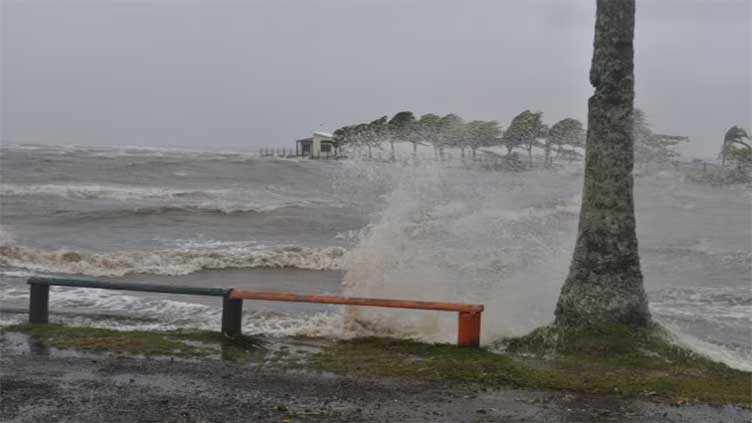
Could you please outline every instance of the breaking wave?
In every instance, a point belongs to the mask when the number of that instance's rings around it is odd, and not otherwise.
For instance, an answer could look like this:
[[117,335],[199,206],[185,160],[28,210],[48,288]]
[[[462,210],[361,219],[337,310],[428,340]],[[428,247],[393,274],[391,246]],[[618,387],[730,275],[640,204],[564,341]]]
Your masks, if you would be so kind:
[[210,197],[226,193],[230,190],[219,189],[209,190],[185,190],[150,187],[84,184],[33,184],[29,185],[13,184],[3,184],[0,188],[0,196],[21,196],[42,195],[62,197],[72,199],[105,199],[121,201],[128,201],[153,198],[155,199],[194,197]]
[[[82,219],[115,219],[132,217],[182,215],[180,214],[212,215],[231,216],[252,215],[303,208],[301,204],[291,203],[265,207],[246,207],[231,205],[225,205],[214,203],[209,203],[205,204],[180,206],[176,205],[147,207],[140,207],[129,209],[112,209],[93,211],[77,211],[65,212],[71,215],[66,217]],[[65,213],[61,211],[57,213]]]
[[315,270],[336,270],[342,268],[347,251],[341,247],[331,247],[315,248],[296,246],[260,247],[250,242],[217,242],[172,249],[145,251],[124,251],[109,253],[96,253],[59,250],[43,250],[26,246],[10,245],[0,245],[0,266],[4,267],[42,272],[99,276],[120,276],[132,274],[183,275],[207,269],[248,268],[293,268]]
[[128,214],[138,215],[161,214],[176,212],[190,212],[223,214],[256,213],[268,212],[291,207],[304,207],[334,203],[325,200],[301,198],[300,193],[280,193],[269,187],[260,190],[246,189],[186,189],[140,186],[80,184],[1,184],[0,189],[0,196],[5,197],[49,196],[73,200],[103,200],[131,204],[142,204],[137,207],[115,210],[100,210],[88,212],[101,217],[106,213],[122,216]]
[[[571,255],[579,209],[579,186],[572,177],[563,177],[553,181],[544,173],[530,172],[523,175],[508,173],[478,173],[472,169],[450,168],[426,164],[402,169],[392,190],[385,198],[386,205],[352,252],[344,282],[348,294],[355,296],[375,296],[423,300],[476,303],[485,305],[482,343],[488,343],[501,337],[520,335],[551,320],[555,304]],[[398,310],[390,311],[350,308],[346,315],[346,325],[354,330],[378,328],[382,332],[433,342],[452,342],[456,334],[456,317],[447,313],[430,313]],[[543,192],[536,187],[546,185],[551,190]]]

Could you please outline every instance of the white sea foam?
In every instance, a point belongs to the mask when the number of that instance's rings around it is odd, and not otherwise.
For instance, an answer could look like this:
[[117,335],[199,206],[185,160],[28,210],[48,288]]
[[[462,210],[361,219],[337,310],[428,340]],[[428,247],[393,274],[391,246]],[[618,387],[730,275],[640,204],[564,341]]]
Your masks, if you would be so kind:
[[668,329],[672,336],[674,342],[715,361],[722,362],[733,368],[745,371],[752,371],[752,350],[749,346],[733,348],[729,345],[721,345],[703,340],[695,336],[689,334],[683,329],[670,323],[662,323]]
[[218,243],[213,246],[208,245],[149,251],[124,251],[109,253],[92,253],[61,250],[53,251],[14,245],[0,246],[0,266],[42,272],[91,275],[89,276],[120,276],[137,273],[167,275],[183,275],[206,269],[273,267],[280,268],[293,268],[319,270],[333,270],[342,268],[346,251],[343,247],[331,247],[315,248],[294,246],[260,247],[251,242],[237,242],[233,243]]
[[[51,321],[77,326],[85,326],[124,330],[170,330],[190,328],[198,329],[215,330],[221,326],[221,306],[202,304],[162,298],[158,296],[137,296],[124,292],[117,292],[105,290],[59,287],[52,287],[50,297]],[[343,327],[343,316],[339,310],[295,314],[275,312],[247,310],[243,316],[243,332],[249,334],[258,333],[273,337],[294,336],[308,336],[334,338],[346,338],[349,334]],[[3,290],[3,301],[14,304],[24,304],[28,302],[28,289],[23,285],[23,289],[10,287]],[[0,318],[0,323],[7,324],[21,323],[25,317],[22,313],[4,313]]]

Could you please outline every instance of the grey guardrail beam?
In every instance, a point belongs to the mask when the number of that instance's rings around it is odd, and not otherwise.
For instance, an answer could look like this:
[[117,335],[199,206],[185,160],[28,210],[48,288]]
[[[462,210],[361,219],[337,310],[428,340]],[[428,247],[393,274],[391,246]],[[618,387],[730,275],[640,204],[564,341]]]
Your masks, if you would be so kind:
[[123,290],[179,294],[192,295],[215,296],[219,296],[223,297],[228,295],[232,289],[164,285],[137,283],[113,282],[108,282],[92,280],[56,278],[36,277],[29,278],[27,283],[31,285],[40,285],[91,288],[114,290]]

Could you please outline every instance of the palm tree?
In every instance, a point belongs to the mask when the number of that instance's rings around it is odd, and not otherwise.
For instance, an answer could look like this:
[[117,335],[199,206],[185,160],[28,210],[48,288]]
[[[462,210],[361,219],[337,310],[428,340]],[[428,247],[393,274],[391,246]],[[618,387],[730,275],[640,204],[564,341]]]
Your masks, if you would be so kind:
[[750,140],[750,137],[746,130],[735,125],[727,130],[724,137],[723,145],[721,153],[722,161],[722,167],[726,167],[725,166],[726,159],[729,152],[729,148],[734,144],[738,144],[742,145],[751,150],[752,150],[752,146],[742,140],[746,139]]
[[570,269],[559,298],[555,314],[557,326],[581,328],[604,323],[612,323],[644,328],[652,324],[640,268],[633,195],[633,134],[632,130],[634,110],[634,48],[635,0],[597,0],[594,47],[590,80],[596,91],[589,101],[585,177],[577,239]]

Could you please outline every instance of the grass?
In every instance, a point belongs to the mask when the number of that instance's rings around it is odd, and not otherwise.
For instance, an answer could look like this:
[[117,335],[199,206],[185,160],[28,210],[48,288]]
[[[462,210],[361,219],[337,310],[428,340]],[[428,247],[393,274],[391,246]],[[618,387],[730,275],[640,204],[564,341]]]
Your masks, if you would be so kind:
[[[565,391],[594,394],[606,394],[662,400],[724,404],[733,403],[752,408],[752,374],[727,367],[672,344],[662,329],[635,329],[616,326],[604,326],[580,330],[563,329],[551,327],[541,328],[524,337],[505,340],[503,354],[475,348],[465,348],[444,344],[428,344],[397,339],[365,338],[336,342],[324,347],[302,366],[310,369],[344,374],[380,377],[394,377],[491,387],[504,386]],[[89,351],[107,351],[118,354],[155,356],[202,357],[221,354],[222,359],[246,361],[252,358],[252,350],[258,348],[258,342],[253,338],[227,339],[222,333],[206,331],[120,331],[83,327],[69,327],[55,324],[35,325],[24,324],[2,328],[3,332],[22,332],[51,347]]]
[[189,331],[123,331],[86,327],[70,327],[57,324],[22,324],[3,328],[2,332],[18,332],[26,334],[50,347],[62,349],[73,349],[85,351],[106,351],[118,354],[156,356],[198,357],[221,354],[223,359],[241,361],[247,358],[250,350],[257,349],[261,346],[258,341],[250,337],[229,338],[218,332],[193,330]]
[[752,407],[752,374],[732,369],[723,364],[717,363],[670,343],[659,328],[641,330],[619,327],[592,328],[585,331],[561,330],[548,327],[540,329],[525,337],[510,340],[506,342],[507,353],[499,354],[482,349],[463,348],[450,345],[432,345],[395,339],[367,338],[339,342],[325,349],[313,359],[318,369],[339,373],[408,378],[473,384],[488,387],[506,386],[557,390],[595,394],[617,394],[628,397],[642,397],[651,399],[719,404],[733,403]]

